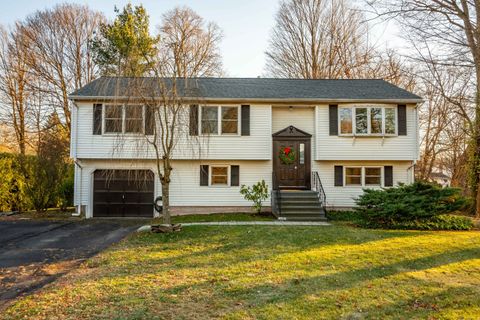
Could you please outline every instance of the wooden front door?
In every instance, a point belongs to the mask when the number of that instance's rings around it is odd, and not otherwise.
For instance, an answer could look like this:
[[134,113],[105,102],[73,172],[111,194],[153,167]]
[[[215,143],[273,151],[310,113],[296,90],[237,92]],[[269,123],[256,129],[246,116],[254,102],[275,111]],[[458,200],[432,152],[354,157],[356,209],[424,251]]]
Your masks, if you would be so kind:
[[310,152],[311,148],[310,141],[312,136],[292,126],[291,126],[273,135],[273,152],[274,188],[293,189],[310,189],[311,164],[311,157]]

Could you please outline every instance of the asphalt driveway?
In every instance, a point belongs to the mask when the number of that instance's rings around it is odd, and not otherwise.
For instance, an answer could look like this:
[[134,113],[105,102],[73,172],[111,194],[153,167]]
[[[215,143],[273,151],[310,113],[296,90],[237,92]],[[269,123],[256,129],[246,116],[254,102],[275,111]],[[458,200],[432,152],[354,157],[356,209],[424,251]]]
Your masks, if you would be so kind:
[[78,222],[18,221],[0,221],[0,310],[15,298],[20,295],[26,294],[51,282],[79,265],[83,260],[92,256],[103,250],[112,244],[119,241],[138,227],[135,223],[126,224],[113,221]]

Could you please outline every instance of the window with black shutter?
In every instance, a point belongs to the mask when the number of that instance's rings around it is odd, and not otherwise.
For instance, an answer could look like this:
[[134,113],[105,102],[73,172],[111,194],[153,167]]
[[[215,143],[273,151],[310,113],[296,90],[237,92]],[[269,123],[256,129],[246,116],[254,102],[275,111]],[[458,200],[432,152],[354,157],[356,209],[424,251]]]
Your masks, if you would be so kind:
[[250,105],[242,105],[241,108],[241,135],[244,136],[249,136],[250,134]]
[[343,166],[335,166],[334,169],[334,186],[343,186]]
[[200,186],[208,186],[209,174],[209,166],[207,165],[201,165],[200,168]]
[[93,134],[96,135],[101,135],[102,133],[102,104],[94,104],[93,107]]
[[239,186],[239,166],[237,165],[232,165],[231,168],[231,186]]

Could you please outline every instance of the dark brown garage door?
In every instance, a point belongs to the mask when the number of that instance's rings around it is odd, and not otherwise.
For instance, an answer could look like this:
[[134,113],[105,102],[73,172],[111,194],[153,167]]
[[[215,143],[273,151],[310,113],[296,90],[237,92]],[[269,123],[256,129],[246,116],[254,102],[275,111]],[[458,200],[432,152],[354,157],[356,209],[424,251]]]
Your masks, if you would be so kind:
[[154,188],[154,175],[152,171],[148,170],[96,170],[94,173],[93,217],[153,217]]

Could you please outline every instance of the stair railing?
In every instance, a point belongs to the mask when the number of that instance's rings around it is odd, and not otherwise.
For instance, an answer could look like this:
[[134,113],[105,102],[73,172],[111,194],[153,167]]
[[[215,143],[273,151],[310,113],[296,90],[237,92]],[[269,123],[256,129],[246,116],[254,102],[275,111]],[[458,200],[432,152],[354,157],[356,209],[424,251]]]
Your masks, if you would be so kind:
[[325,192],[318,173],[317,171],[313,171],[312,174],[312,190],[317,192],[317,194],[320,204],[325,211],[326,209],[326,197]]
[[272,173],[272,188],[271,195],[272,211],[278,216],[282,215],[281,214],[281,194],[276,175],[274,171]]

